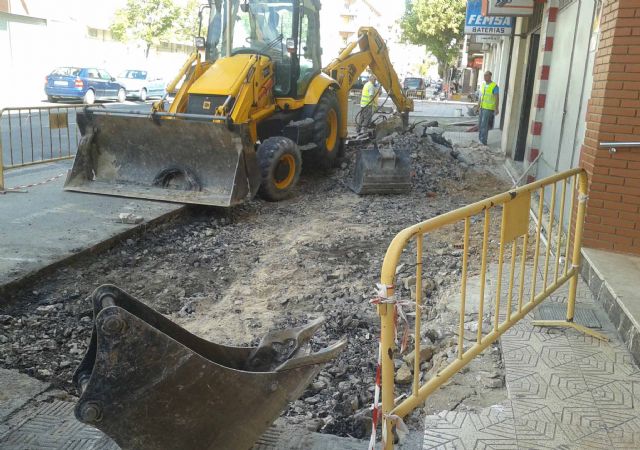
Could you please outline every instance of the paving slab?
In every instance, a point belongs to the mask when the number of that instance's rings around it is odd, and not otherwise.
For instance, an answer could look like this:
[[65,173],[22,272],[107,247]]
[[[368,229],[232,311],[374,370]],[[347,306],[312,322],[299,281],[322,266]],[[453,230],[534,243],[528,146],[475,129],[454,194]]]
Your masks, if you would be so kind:
[[49,384],[23,374],[16,370],[0,369],[0,422],[4,420],[23,406],[34,397],[47,389]]
[[[542,328],[533,326],[535,309],[501,337],[508,400],[479,411],[446,411],[426,417],[423,449],[466,448],[536,449],[581,449],[640,448],[640,370],[622,341],[615,327],[584,281],[580,279],[578,287],[576,322],[580,321],[586,311],[594,314],[601,327],[594,329],[607,337],[609,341],[601,341],[570,328]],[[557,319],[562,320],[566,309],[567,287],[563,286],[541,304],[554,305],[547,313],[559,312]],[[531,276],[527,276],[524,293],[530,292]],[[495,279],[495,268],[489,276],[488,286],[495,286],[490,278]],[[538,273],[538,287],[543,280]]]
[[[9,170],[5,172],[5,189],[18,187],[17,191],[0,195],[0,282],[1,286],[21,278],[122,234],[177,212],[184,205],[107,196],[65,192],[63,186],[67,171],[71,168],[72,160]],[[121,224],[118,219],[119,213],[132,213],[145,219],[141,225]]]

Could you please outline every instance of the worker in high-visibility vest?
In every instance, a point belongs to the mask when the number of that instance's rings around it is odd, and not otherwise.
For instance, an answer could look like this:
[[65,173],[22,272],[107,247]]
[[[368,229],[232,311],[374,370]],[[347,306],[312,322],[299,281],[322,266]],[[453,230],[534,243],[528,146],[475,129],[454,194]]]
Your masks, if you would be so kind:
[[372,119],[373,114],[378,105],[378,99],[380,90],[375,86],[376,78],[372,73],[362,90],[360,105],[361,109],[356,118],[356,126],[358,134],[364,128],[368,127]]
[[492,81],[492,74],[489,70],[484,73],[484,80],[485,82],[481,87],[478,106],[479,106],[479,139],[482,144],[487,145],[488,133],[491,125],[495,116],[499,115],[499,88],[497,84]]

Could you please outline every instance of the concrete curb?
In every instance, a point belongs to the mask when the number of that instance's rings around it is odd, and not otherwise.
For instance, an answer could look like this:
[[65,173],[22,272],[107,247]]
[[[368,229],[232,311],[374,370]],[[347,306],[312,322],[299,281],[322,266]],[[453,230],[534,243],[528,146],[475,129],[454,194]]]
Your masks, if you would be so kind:
[[6,305],[12,303],[14,300],[15,291],[35,282],[39,279],[50,274],[59,268],[81,260],[89,256],[98,254],[112,247],[118,243],[128,238],[140,236],[149,230],[179,218],[188,208],[188,204],[154,218],[146,222],[141,223],[90,246],[76,253],[71,253],[61,257],[60,259],[39,269],[29,272],[1,285],[0,286],[0,305]]
[[581,269],[581,274],[593,295],[596,302],[601,303],[609,318],[616,328],[619,335],[633,357],[636,363],[640,365],[640,325],[625,306],[623,301],[615,292],[613,288],[597,268],[587,253],[583,249],[582,254],[583,261]]

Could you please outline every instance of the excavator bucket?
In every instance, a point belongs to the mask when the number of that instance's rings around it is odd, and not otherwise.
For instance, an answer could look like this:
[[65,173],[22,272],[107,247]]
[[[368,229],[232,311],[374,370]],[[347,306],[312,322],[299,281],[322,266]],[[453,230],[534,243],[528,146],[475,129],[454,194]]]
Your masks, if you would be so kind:
[[225,123],[174,117],[108,113],[92,110],[86,110],[76,118],[82,135],[73,166],[66,179],[64,188],[71,191],[225,207],[233,206],[253,197],[261,182],[254,149],[245,126],[234,125],[232,130]]
[[319,319],[303,327],[267,333],[257,347],[231,347],[210,342],[193,335],[115,286],[103,285],[92,294],[94,310],[94,326],[89,348],[74,376],[74,382],[82,393],[74,411],[77,419],[98,428],[109,436],[123,449],[249,449],[286,407],[288,403],[298,398],[323,365],[335,357],[346,344],[342,341],[314,353],[310,352],[308,341],[324,320]]
[[411,188],[410,158],[406,152],[395,150],[390,146],[380,146],[375,143],[373,148],[361,150],[357,155],[351,189],[359,195],[376,194],[397,194],[408,192]]
[[375,125],[373,132],[374,136],[374,148],[362,150],[357,154],[353,180],[351,187],[353,191],[360,195],[373,194],[397,194],[406,192],[411,189],[411,169],[409,156],[401,150],[394,150],[391,134],[402,131],[406,126],[402,116],[396,115]]

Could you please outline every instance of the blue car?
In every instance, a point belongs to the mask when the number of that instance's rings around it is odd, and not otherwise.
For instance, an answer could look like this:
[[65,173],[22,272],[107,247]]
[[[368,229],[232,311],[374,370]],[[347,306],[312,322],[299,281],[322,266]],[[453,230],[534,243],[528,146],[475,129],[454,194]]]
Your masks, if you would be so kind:
[[54,70],[45,78],[45,91],[47,98],[50,102],[55,102],[61,99],[80,99],[86,104],[92,105],[96,100],[116,100],[123,103],[126,99],[126,92],[124,86],[119,83],[105,69],[69,67],[62,67]]

